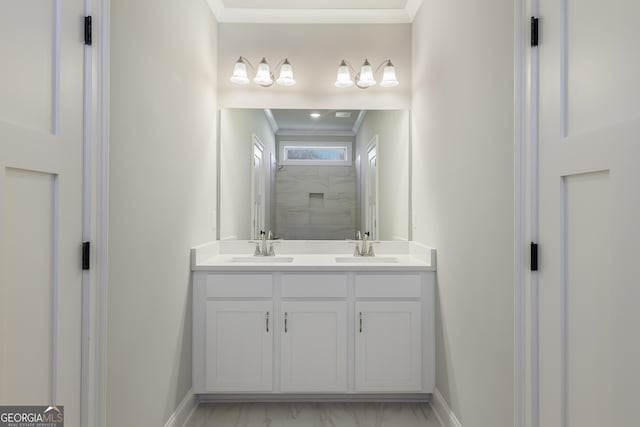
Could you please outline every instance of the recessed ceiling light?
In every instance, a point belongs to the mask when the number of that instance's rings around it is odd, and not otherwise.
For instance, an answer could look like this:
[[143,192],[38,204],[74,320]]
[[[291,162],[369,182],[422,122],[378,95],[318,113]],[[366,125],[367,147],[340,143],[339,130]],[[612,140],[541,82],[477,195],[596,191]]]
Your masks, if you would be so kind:
[[338,111],[335,115],[336,118],[350,118],[352,114],[351,112],[343,112]]
[[315,119],[320,118],[321,116],[321,114],[317,112],[313,112],[315,113],[310,113],[310,117],[311,117]]

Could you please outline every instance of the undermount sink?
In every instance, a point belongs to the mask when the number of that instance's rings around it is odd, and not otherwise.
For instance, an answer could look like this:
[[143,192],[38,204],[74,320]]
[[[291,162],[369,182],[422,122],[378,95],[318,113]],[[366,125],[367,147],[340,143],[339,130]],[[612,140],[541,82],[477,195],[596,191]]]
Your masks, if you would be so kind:
[[337,263],[395,263],[399,262],[398,258],[394,257],[374,256],[369,257],[357,256],[352,256],[350,257],[336,257],[335,259]]
[[230,261],[235,262],[253,263],[257,262],[270,263],[289,263],[293,261],[294,257],[288,257],[266,256],[247,256],[243,257],[233,257]]

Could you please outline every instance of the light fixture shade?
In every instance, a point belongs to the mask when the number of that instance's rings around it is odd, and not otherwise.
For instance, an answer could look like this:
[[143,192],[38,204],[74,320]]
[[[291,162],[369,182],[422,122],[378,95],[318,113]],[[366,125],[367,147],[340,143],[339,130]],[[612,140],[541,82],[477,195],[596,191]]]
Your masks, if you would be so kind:
[[256,76],[253,81],[257,84],[264,86],[268,86],[273,84],[273,80],[271,76],[270,68],[264,56],[258,65]]
[[290,86],[295,85],[296,82],[293,77],[293,71],[292,66],[286,58],[281,66],[279,78],[277,80],[277,84],[284,86]]
[[399,83],[396,77],[395,68],[390,59],[386,64],[384,68],[382,81],[380,83],[380,87],[394,87],[400,84]]
[[338,69],[336,82],[334,83],[335,87],[341,88],[345,88],[353,86],[353,81],[351,77],[349,69],[344,59],[340,64]]
[[242,85],[250,83],[249,77],[248,79],[247,74],[246,64],[242,60],[240,57],[235,64],[233,73],[230,79],[230,81],[236,84],[242,84]]
[[364,64],[362,65],[359,78],[357,84],[362,87],[368,87],[375,86],[376,82],[373,76],[373,70],[368,60],[365,60]]

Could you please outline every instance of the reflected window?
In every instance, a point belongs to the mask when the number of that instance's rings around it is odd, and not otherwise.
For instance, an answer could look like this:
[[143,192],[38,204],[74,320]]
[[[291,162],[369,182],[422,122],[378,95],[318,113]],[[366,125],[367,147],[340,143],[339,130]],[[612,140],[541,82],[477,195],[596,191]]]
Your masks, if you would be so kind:
[[309,144],[292,142],[281,142],[280,147],[280,164],[287,165],[312,165],[351,165],[351,144],[347,142],[343,143],[328,143],[326,144],[314,142],[313,145]]

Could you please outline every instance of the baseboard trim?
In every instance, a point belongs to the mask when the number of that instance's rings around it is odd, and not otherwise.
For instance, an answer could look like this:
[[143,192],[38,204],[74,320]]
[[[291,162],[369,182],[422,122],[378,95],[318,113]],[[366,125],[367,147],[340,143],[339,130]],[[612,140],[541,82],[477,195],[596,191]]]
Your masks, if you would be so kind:
[[432,395],[427,393],[403,394],[350,394],[330,393],[326,394],[296,393],[252,394],[206,394],[198,395],[199,402],[204,403],[257,403],[280,402],[428,402],[432,400]]
[[165,427],[184,427],[187,423],[195,411],[198,405],[198,400],[193,392],[193,389],[190,389],[187,393],[174,412],[165,424]]
[[460,423],[455,415],[442,395],[436,388],[433,395],[433,398],[430,403],[433,409],[436,416],[443,427],[462,427],[461,423]]

